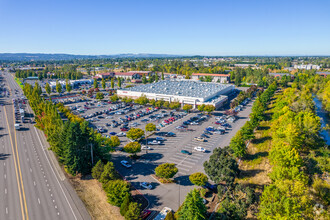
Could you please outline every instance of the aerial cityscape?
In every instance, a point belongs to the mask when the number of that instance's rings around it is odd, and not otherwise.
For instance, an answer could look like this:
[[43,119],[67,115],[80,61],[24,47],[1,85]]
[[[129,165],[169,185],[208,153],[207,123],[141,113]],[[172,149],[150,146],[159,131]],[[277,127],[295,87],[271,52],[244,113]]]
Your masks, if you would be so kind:
[[213,1],[134,1],[130,0],[120,1],[6,1],[0,1],[0,16],[2,33],[0,37],[0,169],[3,178],[0,184],[0,219],[9,220],[153,220],[298,219],[330,220],[330,28],[330,2],[325,0],[307,1]]

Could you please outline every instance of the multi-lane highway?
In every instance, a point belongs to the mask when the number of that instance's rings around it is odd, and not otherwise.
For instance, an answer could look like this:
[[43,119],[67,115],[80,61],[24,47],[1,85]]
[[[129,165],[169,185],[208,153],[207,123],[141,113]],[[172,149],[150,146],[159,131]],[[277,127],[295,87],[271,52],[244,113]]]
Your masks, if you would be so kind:
[[[15,130],[14,126],[15,122],[15,114],[12,99],[22,96],[22,91],[15,81],[12,75],[6,72],[0,72],[0,86],[7,92],[1,92],[0,99],[0,176],[2,176],[0,184],[0,219],[21,219],[25,220],[32,219],[42,220],[47,219],[91,219],[85,207],[64,175],[54,160],[52,153],[47,150],[49,146],[42,132],[38,130],[31,123],[22,123],[23,129],[19,130]],[[25,110],[29,113],[32,113],[31,107],[26,106]],[[13,91],[18,90],[17,94]]]

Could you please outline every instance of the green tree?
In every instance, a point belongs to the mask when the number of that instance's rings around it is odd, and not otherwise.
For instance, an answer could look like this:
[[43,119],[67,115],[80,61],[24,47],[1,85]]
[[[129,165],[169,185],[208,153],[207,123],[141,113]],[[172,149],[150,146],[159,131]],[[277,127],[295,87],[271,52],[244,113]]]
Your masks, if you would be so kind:
[[171,178],[178,172],[178,168],[175,167],[175,164],[171,163],[165,163],[156,167],[155,172],[156,176],[160,177],[161,178],[167,179]]
[[213,112],[215,110],[215,106],[211,105],[207,105],[204,107],[204,111],[208,112],[209,113]]
[[188,219],[201,220],[206,219],[206,214],[207,210],[205,205],[203,204],[203,200],[200,195],[199,191],[195,189],[194,189],[188,193],[185,200],[179,213],[179,220],[184,220]]
[[235,136],[231,139],[230,145],[229,145],[230,147],[233,151],[234,156],[240,158],[244,157],[246,154],[246,146],[243,138],[242,133],[241,131],[238,131]]
[[117,102],[119,99],[119,98],[117,94],[113,94],[115,95],[110,96],[110,100],[113,102]]
[[127,194],[124,199],[123,202],[120,207],[120,214],[123,216],[125,216],[125,213],[128,211],[130,202],[131,202],[131,195],[129,194]]
[[59,92],[59,95],[62,91],[62,86],[57,80],[56,82],[56,90],[58,94]]
[[118,88],[121,88],[121,78],[119,76],[118,81]]
[[189,112],[192,108],[192,106],[188,104],[185,104],[182,109],[187,112]]
[[71,92],[72,88],[72,87],[68,79],[66,79],[66,90],[69,94]]
[[164,80],[164,73],[162,71],[161,75],[161,79]]
[[95,89],[98,88],[98,84],[97,79],[94,79],[93,85]]
[[158,73],[155,73],[155,82],[158,82],[159,80],[159,78]]
[[144,74],[142,78],[142,83],[145,84],[147,83],[147,80],[145,74]]
[[104,94],[101,92],[99,92],[97,93],[95,98],[99,100],[102,100],[104,98]]
[[102,83],[102,88],[105,89],[106,87],[106,83],[104,78],[102,78],[101,85]]
[[111,88],[114,89],[114,78],[111,78]]
[[110,141],[111,139],[111,147],[118,147],[120,144],[121,143],[119,138],[117,137],[119,136],[111,136]]
[[203,105],[198,105],[197,108],[200,112],[203,112],[205,107],[205,104],[201,104]]
[[100,159],[92,169],[92,176],[93,178],[98,180],[100,179],[102,174],[104,170],[104,165]]
[[136,153],[137,153],[141,151],[141,147],[140,143],[136,142],[131,142],[127,144],[124,147],[124,151],[131,154],[136,155]]
[[156,125],[152,123],[148,123],[147,125],[146,123],[145,130],[148,132],[152,132],[156,130]]
[[161,107],[163,106],[164,102],[163,100],[158,100],[157,102],[156,100],[155,106],[160,108]]
[[118,176],[117,171],[116,171],[112,162],[108,162],[104,167],[104,170],[101,175],[99,180],[100,180],[101,183],[105,184],[112,180],[114,180],[118,179]]
[[114,205],[120,207],[124,200],[128,193],[129,195],[130,187],[128,183],[123,180],[110,180],[112,181],[107,181],[109,182],[105,184],[104,188],[108,198],[108,202],[112,205]]
[[172,109],[179,109],[181,106],[182,105],[178,102],[171,102],[169,107]]
[[201,186],[206,185],[204,184],[208,181],[208,177],[204,174],[199,172],[195,173],[194,173],[189,176],[189,178],[190,182],[194,184],[194,185]]
[[51,88],[49,84],[47,83],[46,82],[45,89],[47,94],[50,95],[51,93]]
[[135,99],[135,103],[142,105],[146,105],[149,101],[146,97],[145,95],[141,95],[139,98]]
[[131,202],[129,205],[127,212],[125,214],[125,220],[138,220],[140,219],[141,209],[141,205],[136,202]]
[[213,181],[217,183],[224,181],[228,184],[232,184],[239,173],[239,171],[237,163],[228,152],[226,147],[225,149],[220,148],[216,148],[213,152],[213,153],[210,157],[209,161],[205,161],[204,164],[204,169],[206,173],[210,178]]
[[137,140],[141,138],[144,134],[144,131],[142,129],[138,128],[132,128],[127,132],[126,137],[132,140]]

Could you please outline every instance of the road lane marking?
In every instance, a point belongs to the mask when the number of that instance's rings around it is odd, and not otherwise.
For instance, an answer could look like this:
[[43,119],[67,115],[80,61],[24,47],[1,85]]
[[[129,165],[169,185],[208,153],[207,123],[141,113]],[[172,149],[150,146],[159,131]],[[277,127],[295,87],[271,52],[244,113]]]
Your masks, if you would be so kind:
[[[25,194],[24,185],[22,178],[20,163],[19,155],[18,153],[18,149],[17,138],[16,129],[14,129],[15,139],[15,143],[17,159],[18,164],[19,172],[22,188],[22,192],[24,204],[25,207],[26,217],[27,220],[29,219],[26,200]],[[15,112],[13,107],[13,121],[15,124]]]
[[38,202],[40,205],[40,199],[38,197]]
[[7,194],[7,188],[5,188],[5,194]]
[[[70,208],[75,219],[77,220],[77,218],[72,208],[70,203],[69,202],[67,197],[66,194],[65,194],[61,184],[60,183],[58,179],[57,175],[56,175],[54,170],[50,163],[50,162],[45,152],[46,151],[43,151],[45,155],[47,161],[52,171],[59,186],[69,206],[69,208]],[[34,126],[34,129],[37,135],[41,147],[43,146],[40,138],[38,133],[37,132],[36,128]],[[59,213],[58,214],[59,216]]]
[[6,214],[8,214],[8,207],[6,207]]
[[[8,127],[8,131],[10,138],[12,150],[14,157],[13,156],[14,160],[15,170],[16,175],[17,183],[19,194],[20,203],[22,218],[23,220],[25,219],[23,207],[21,195],[21,189],[19,180],[18,175],[17,167],[16,158],[14,151],[13,143],[10,130],[8,119],[6,111],[6,108],[4,108],[4,112],[6,117],[7,127]],[[6,213],[8,214],[7,207],[6,209]]]
[[6,179],[6,174],[4,174],[4,179]]

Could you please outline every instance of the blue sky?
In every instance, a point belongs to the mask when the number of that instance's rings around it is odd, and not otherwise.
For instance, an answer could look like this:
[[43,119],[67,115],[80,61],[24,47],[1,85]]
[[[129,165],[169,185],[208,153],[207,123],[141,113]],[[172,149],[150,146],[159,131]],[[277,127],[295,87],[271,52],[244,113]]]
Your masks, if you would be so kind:
[[226,0],[211,1],[179,0],[152,0],[119,0],[115,1],[109,0],[0,0],[0,53],[11,52],[67,53],[74,54],[107,54],[130,53],[156,53],[190,55],[330,55],[330,0],[324,0]]

